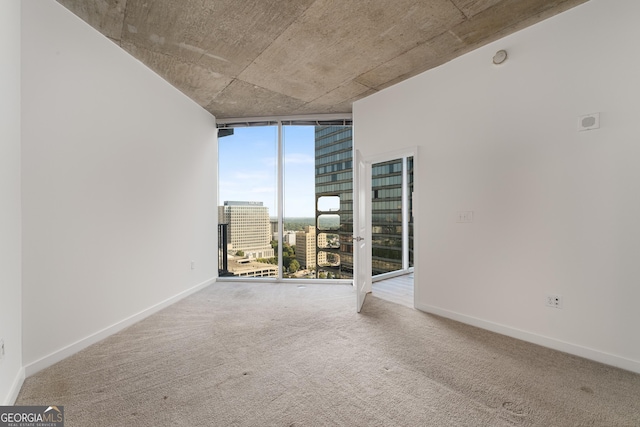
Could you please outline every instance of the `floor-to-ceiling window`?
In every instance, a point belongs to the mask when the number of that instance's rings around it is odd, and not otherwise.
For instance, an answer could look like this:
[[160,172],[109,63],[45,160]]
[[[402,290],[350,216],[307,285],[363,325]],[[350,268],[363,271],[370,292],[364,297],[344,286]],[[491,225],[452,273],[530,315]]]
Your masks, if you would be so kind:
[[278,127],[274,126],[251,127],[237,128],[219,135],[218,190],[218,208],[219,238],[223,243],[220,249],[220,276],[255,277],[278,277],[277,247],[273,246],[274,230],[271,218],[277,217],[277,193]]
[[314,277],[316,265],[315,251],[316,247],[315,210],[315,199],[313,187],[314,177],[314,166],[313,127],[307,126],[282,126],[283,155],[284,159],[283,164],[283,232],[282,236],[283,246],[283,277],[307,278]]
[[[350,251],[344,258],[341,251],[349,247],[352,231],[352,176],[351,171],[352,141],[350,120],[308,121],[276,120],[265,123],[225,123],[219,126],[219,207],[220,277],[258,277],[312,279],[349,279],[352,273],[352,257]],[[344,273],[343,262],[346,258],[349,262]]]
[[[257,277],[314,279],[351,279],[353,275],[353,146],[351,126],[343,122],[298,122],[291,120],[275,120],[265,123],[226,124],[219,131],[219,204],[220,275],[230,277]],[[413,222],[411,212],[413,185],[413,157],[396,159],[372,165],[372,275],[403,271],[413,266]]]

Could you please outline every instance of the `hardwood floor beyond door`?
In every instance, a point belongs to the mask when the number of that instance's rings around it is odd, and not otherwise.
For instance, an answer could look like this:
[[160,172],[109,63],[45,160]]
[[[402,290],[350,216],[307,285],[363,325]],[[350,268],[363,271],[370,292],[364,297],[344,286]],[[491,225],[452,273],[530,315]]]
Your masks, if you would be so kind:
[[376,297],[412,308],[414,307],[414,273],[403,275],[375,282],[372,283],[372,295]]

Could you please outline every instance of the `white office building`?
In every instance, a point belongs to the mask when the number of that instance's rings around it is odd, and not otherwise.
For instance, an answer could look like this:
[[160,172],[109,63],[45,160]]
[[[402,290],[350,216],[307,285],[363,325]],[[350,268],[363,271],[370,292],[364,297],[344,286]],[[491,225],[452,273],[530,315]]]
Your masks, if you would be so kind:
[[219,206],[219,222],[228,224],[228,237],[229,250],[234,252],[243,251],[246,258],[268,258],[274,256],[274,251],[271,245],[271,228],[268,207],[263,206],[263,202],[251,201],[225,201],[223,206]]

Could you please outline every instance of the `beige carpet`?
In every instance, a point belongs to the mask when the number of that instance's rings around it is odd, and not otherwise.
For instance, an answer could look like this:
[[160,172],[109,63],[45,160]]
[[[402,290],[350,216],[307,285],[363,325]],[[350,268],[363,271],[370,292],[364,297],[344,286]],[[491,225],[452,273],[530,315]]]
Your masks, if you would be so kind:
[[218,283],[27,379],[16,404],[65,405],[66,426],[484,426],[640,426],[640,376],[631,373],[491,333],[368,296],[363,313],[356,315],[353,288],[345,285],[294,285]]

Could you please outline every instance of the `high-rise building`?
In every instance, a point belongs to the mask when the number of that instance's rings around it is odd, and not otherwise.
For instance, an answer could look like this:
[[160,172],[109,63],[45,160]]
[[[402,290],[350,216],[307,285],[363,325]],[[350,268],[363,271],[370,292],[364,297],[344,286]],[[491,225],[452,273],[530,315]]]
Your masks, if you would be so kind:
[[372,240],[371,244],[372,254],[372,275],[402,269],[402,159],[395,160],[379,163],[372,167]]
[[[291,246],[295,246],[296,244],[296,232],[294,231],[285,231],[283,235],[283,243],[287,244]],[[277,240],[277,234],[278,233],[274,234],[274,240]]]
[[[315,126],[316,170],[316,196],[338,196],[340,200],[340,208],[337,213],[340,217],[340,224],[338,232],[340,247],[338,253],[340,260],[339,275],[344,278],[353,276],[353,183],[352,132],[351,127],[339,126]],[[402,192],[403,160],[397,159],[392,161],[380,163],[373,166],[372,172],[372,275],[403,269],[402,259],[403,248],[402,241]],[[408,158],[407,163],[409,208],[411,211],[411,197],[413,185],[413,158]],[[409,218],[409,266],[413,265],[413,220]]]
[[[352,128],[348,126],[315,126],[315,187],[316,197],[325,196],[338,196],[340,200],[340,206],[338,212],[334,212],[340,217],[339,229],[330,233],[338,235],[340,246],[338,252],[340,262],[337,273],[343,278],[349,278],[353,276],[353,246],[352,242],[353,230],[353,187],[352,170],[353,166],[352,153]],[[327,235],[319,230],[318,235]],[[326,255],[326,251],[318,253]]]
[[271,245],[271,228],[268,207],[263,206],[263,202],[245,201],[225,201],[223,206],[219,206],[219,222],[228,224],[228,240],[229,250],[237,252],[241,250],[246,258],[269,258],[274,256],[274,251]]
[[[295,244],[296,248],[296,257],[302,269],[309,269],[316,266],[316,244],[321,247],[326,246],[326,237],[324,233],[316,236],[316,227],[312,226],[305,226],[303,231],[299,231],[295,232],[296,238]],[[327,261],[326,252],[318,252],[318,264],[321,265],[326,264]],[[316,242],[316,237],[318,238]]]

